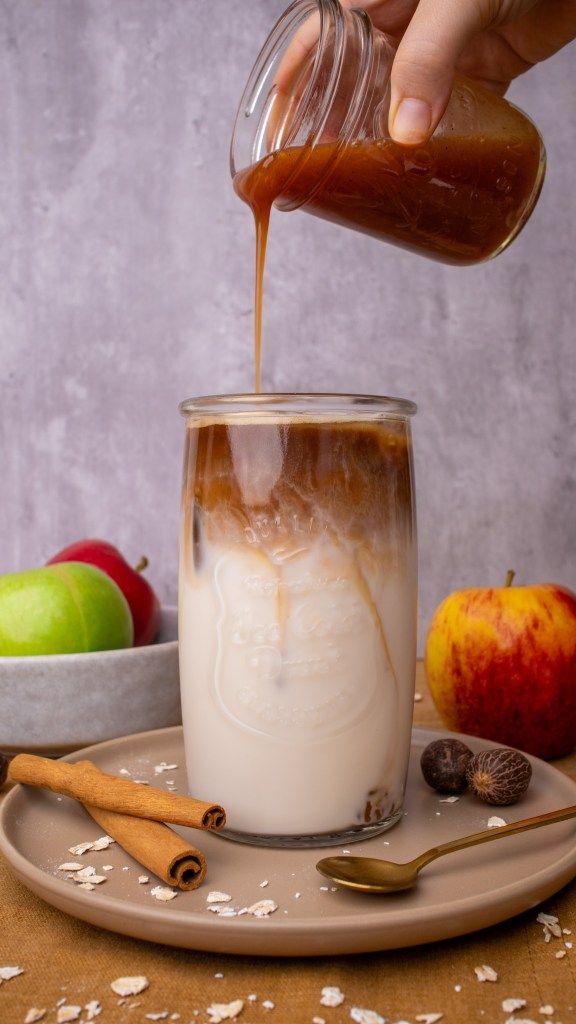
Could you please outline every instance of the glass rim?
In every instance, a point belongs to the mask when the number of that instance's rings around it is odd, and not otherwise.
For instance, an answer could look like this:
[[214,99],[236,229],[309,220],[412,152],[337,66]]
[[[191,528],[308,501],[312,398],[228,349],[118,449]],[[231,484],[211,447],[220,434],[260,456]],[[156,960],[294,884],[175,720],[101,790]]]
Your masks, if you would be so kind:
[[340,417],[367,416],[409,418],[417,412],[417,405],[412,400],[389,396],[379,396],[367,394],[323,393],[259,393],[217,394],[186,399],[179,404],[179,411],[185,418],[193,415],[227,417],[239,415],[269,414],[296,417],[314,414],[314,417],[331,415]]

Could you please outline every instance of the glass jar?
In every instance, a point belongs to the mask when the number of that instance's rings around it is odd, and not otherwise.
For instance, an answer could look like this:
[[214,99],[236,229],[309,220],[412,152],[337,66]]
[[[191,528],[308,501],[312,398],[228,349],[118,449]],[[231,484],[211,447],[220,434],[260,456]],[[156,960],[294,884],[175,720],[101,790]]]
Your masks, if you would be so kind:
[[527,116],[504,99],[463,77],[457,77],[445,114],[428,144],[412,148],[393,143],[387,129],[390,97],[390,72],[395,50],[390,38],[374,27],[364,10],[343,8],[337,0],[296,0],[284,13],[269,36],[250,75],[235,122],[231,148],[231,171],[237,193],[250,204],[257,216],[273,204],[284,212],[297,208],[449,264],[471,264],[493,257],[503,250],[518,233],[535,205],[544,177],[545,153],[540,134]]
[[179,590],[179,660],[183,724],[189,789],[197,797],[223,803],[227,816],[226,837],[256,844],[297,847],[339,844],[370,837],[393,825],[401,815],[410,746],[416,655],[416,544],[410,421],[416,406],[400,399],[329,395],[244,395],[190,400],[180,406],[186,421]]

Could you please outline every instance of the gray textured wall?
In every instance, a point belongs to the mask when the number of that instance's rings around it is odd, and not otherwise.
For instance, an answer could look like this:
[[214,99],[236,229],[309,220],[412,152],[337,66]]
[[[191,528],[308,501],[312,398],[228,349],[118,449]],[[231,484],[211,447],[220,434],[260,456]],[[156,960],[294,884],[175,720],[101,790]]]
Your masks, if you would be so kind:
[[[175,601],[182,427],[176,403],[195,394],[251,389],[252,229],[249,213],[233,195],[226,162],[231,123],[244,80],[261,41],[284,3],[262,0],[5,0],[0,7],[0,375],[1,487],[0,572],[36,565],[62,545],[85,535],[101,535],[119,544],[134,561],[144,551],[151,559],[150,577],[165,600]],[[499,584],[510,565],[522,581],[550,579],[576,585],[575,520],[576,299],[574,282],[576,121],[576,63],[574,45],[515,84],[509,96],[533,116],[548,144],[549,168],[541,200],[529,224],[511,249],[490,264],[462,270],[441,266],[297,213],[273,219],[266,293],[264,386],[270,390],[333,390],[398,394],[418,401],[415,435],[420,542],[422,624],[445,593],[459,586]]]

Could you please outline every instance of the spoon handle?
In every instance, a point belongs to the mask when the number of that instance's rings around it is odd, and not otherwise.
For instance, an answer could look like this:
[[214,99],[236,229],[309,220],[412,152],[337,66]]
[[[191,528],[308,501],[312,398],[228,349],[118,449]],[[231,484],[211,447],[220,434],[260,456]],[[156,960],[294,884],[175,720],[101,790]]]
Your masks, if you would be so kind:
[[456,839],[432,848],[415,859],[419,869],[433,860],[443,855],[459,850],[539,827],[576,817],[576,805],[545,813],[502,826],[497,827]]

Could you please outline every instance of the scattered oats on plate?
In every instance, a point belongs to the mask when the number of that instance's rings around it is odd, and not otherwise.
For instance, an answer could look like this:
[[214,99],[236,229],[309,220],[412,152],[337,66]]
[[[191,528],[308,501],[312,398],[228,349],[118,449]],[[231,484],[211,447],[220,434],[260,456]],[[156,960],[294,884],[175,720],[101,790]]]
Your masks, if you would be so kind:
[[157,900],[163,902],[168,902],[175,898],[178,894],[178,892],[172,889],[158,885],[149,890],[150,894]]
[[80,856],[89,850],[93,849],[93,844],[90,840],[90,842],[84,842],[68,848],[68,852],[69,852],[76,856]]
[[505,826],[507,823],[504,819],[498,816],[491,816],[487,822],[487,828],[492,828]]
[[145,875],[142,875],[138,876],[138,883],[142,885],[148,883],[149,881],[149,876]]
[[84,869],[84,865],[78,862],[64,862],[58,866],[58,871],[75,872],[80,871]]
[[111,836],[105,835],[95,841],[92,845],[93,851],[99,851],[107,849],[111,844],[115,843],[115,841]]
[[272,899],[267,899],[259,901],[244,909],[245,912],[259,918],[267,917],[278,909],[277,905]]
[[169,764],[162,762],[154,767],[154,772],[158,775],[163,773],[163,772],[175,770],[179,767],[177,764]]
[[89,865],[87,865],[82,867],[75,873],[76,877],[79,881],[86,881],[92,878],[91,877],[96,875],[96,867]]
[[207,894],[206,898],[206,902],[210,904],[215,903],[227,903],[232,900],[232,896],[224,892],[216,891],[212,891]]

